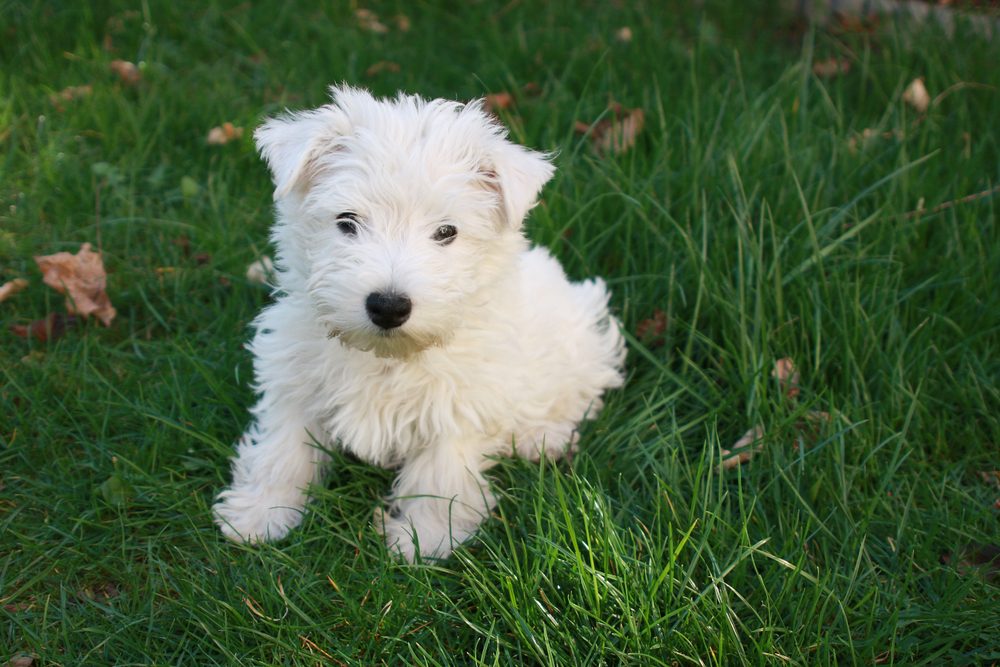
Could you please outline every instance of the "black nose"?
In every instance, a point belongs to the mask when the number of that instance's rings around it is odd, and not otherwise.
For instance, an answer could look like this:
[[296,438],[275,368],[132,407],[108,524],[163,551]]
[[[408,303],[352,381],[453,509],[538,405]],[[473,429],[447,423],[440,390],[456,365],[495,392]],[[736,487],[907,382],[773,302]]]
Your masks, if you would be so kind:
[[409,318],[412,308],[412,304],[408,296],[391,293],[370,293],[365,302],[366,310],[372,322],[383,329],[391,329],[401,326]]

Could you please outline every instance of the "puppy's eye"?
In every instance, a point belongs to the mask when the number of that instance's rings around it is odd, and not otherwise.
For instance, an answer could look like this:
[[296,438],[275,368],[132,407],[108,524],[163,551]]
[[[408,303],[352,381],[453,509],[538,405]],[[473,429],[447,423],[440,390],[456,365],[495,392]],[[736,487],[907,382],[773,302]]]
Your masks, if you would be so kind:
[[433,240],[443,245],[447,245],[454,241],[454,240],[457,235],[457,230],[453,225],[445,224],[438,227],[435,231],[432,237]]
[[344,212],[339,215],[337,219],[337,226],[340,231],[346,235],[350,236],[354,236],[357,234],[358,226],[358,218],[356,214],[352,212]]

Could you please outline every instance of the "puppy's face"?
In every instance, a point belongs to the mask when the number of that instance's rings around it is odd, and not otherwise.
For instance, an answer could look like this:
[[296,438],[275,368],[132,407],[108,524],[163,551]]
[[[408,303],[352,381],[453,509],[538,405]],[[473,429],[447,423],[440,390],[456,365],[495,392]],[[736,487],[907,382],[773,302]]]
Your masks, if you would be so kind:
[[392,101],[378,100],[357,89],[334,88],[334,103],[311,112],[269,121],[256,132],[257,142],[274,175],[279,216],[274,232],[280,267],[305,287],[320,323],[344,344],[382,356],[405,357],[430,346],[448,341],[457,327],[488,299],[484,291],[501,280],[524,246],[521,223],[553,169],[543,156],[507,142],[504,130],[482,112],[479,106],[401,96]]

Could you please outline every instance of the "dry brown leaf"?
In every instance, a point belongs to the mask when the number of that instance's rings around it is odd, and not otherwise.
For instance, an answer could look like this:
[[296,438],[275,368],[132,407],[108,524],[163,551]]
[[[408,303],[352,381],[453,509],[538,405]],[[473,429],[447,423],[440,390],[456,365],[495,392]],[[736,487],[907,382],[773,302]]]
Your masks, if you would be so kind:
[[628,43],[632,41],[633,36],[633,32],[629,26],[624,26],[615,31],[615,40],[621,43]]
[[360,8],[355,11],[355,15],[361,28],[365,30],[379,34],[383,34],[387,33],[389,29],[385,24],[381,23],[378,17],[373,11],[364,8]]
[[664,334],[667,328],[668,324],[666,313],[659,309],[655,309],[652,317],[647,319],[641,320],[636,327],[636,337],[649,348],[656,347],[664,343]]
[[211,145],[223,145],[237,139],[242,137],[244,131],[242,127],[235,127],[231,122],[226,122],[221,126],[215,127],[210,130],[206,139],[207,143]]
[[90,243],[84,243],[75,255],[67,252],[62,252],[47,256],[38,256],[34,258],[42,272],[45,283],[59,292],[67,295],[66,306],[68,312],[86,317],[93,315],[100,319],[105,326],[109,326],[116,315],[116,311],[106,293],[106,274],[101,253],[92,251]]
[[845,59],[832,57],[824,60],[816,61],[813,64],[812,70],[815,75],[820,78],[831,78],[850,72],[850,62]]
[[26,279],[18,278],[7,282],[0,286],[0,303],[26,288],[29,283]]
[[89,96],[92,92],[92,86],[88,84],[76,86],[70,86],[56,93],[52,94],[49,98],[51,103],[58,111],[63,111],[65,104],[84,97]]
[[505,110],[511,108],[514,104],[514,99],[513,95],[506,91],[485,95],[484,102],[486,110],[494,114],[499,110]]
[[246,277],[248,281],[260,284],[265,284],[269,282],[273,276],[274,272],[274,267],[273,262],[270,257],[265,255],[258,260],[252,263],[248,268],[246,272]]
[[880,27],[881,18],[877,13],[872,11],[865,14],[854,14],[847,12],[835,12],[835,17],[836,21],[833,30],[836,33],[849,33],[872,34]]
[[991,471],[978,471],[978,475],[983,482],[1000,488],[1000,470],[995,470]]
[[191,253],[191,240],[185,235],[181,235],[170,240],[172,244],[180,248],[184,257],[189,257]]
[[60,313],[50,313],[47,317],[34,321],[27,325],[11,325],[10,330],[14,335],[24,338],[32,338],[40,342],[45,342],[55,340],[63,336],[68,328],[76,323],[77,318],[73,316],[66,316]]
[[7,664],[8,667],[32,667],[35,663],[35,656],[24,654],[19,654],[10,659]]
[[799,393],[799,389],[800,375],[795,366],[794,361],[790,358],[782,358],[777,361],[771,375],[778,380],[779,384],[784,395],[789,399],[793,399],[797,397]]
[[638,134],[644,127],[644,112],[641,108],[627,109],[618,104],[611,105],[612,117],[603,119],[592,127],[579,121],[575,123],[575,130],[583,134],[589,131],[592,144],[599,155],[615,155],[624,153],[634,145]]
[[401,70],[401,66],[397,63],[392,61],[379,61],[368,67],[365,73],[367,77],[374,77],[384,72],[397,73]]
[[634,145],[637,136],[644,126],[644,113],[642,109],[629,109],[626,114],[615,120],[602,138],[595,142],[600,153],[622,154]]
[[931,99],[924,83],[923,78],[915,78],[905,90],[903,94],[903,100],[915,109],[919,113],[925,113],[930,105]]
[[734,468],[743,463],[747,462],[757,453],[763,449],[763,442],[764,428],[758,424],[748,431],[728,449],[721,449],[721,456],[720,471]]
[[141,74],[139,69],[133,62],[122,60],[113,60],[110,64],[110,69],[117,74],[120,80],[125,84],[131,86],[137,85],[141,79]]
[[[757,425],[748,431],[729,449],[722,449],[720,471],[730,469],[748,461],[762,449],[763,425]],[[783,395],[787,400],[794,401],[800,393],[800,375],[792,358],[783,358],[776,361],[771,374],[778,382]],[[815,439],[823,425],[833,421],[830,412],[815,410],[810,410],[805,413],[804,418],[797,421],[795,425],[796,436],[792,448],[798,450],[800,443],[808,442]]]

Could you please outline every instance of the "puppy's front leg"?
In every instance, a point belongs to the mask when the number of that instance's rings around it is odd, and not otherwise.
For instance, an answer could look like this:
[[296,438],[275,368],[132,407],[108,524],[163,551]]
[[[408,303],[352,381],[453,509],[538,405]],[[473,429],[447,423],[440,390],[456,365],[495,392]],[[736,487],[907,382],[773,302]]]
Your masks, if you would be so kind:
[[490,464],[484,453],[489,449],[474,439],[447,439],[429,446],[404,463],[395,482],[388,510],[378,509],[375,514],[375,526],[384,536],[388,546],[399,551],[411,563],[418,551],[425,557],[447,558],[454,547],[472,536],[495,505],[496,501],[482,472]]
[[319,480],[322,465],[328,457],[314,445],[304,418],[298,409],[269,402],[266,393],[255,409],[256,421],[242,438],[237,449],[237,455],[232,464],[233,482],[230,488],[220,493],[213,509],[216,522],[226,536],[234,540],[252,542],[279,540],[300,523],[307,499],[307,486]]

